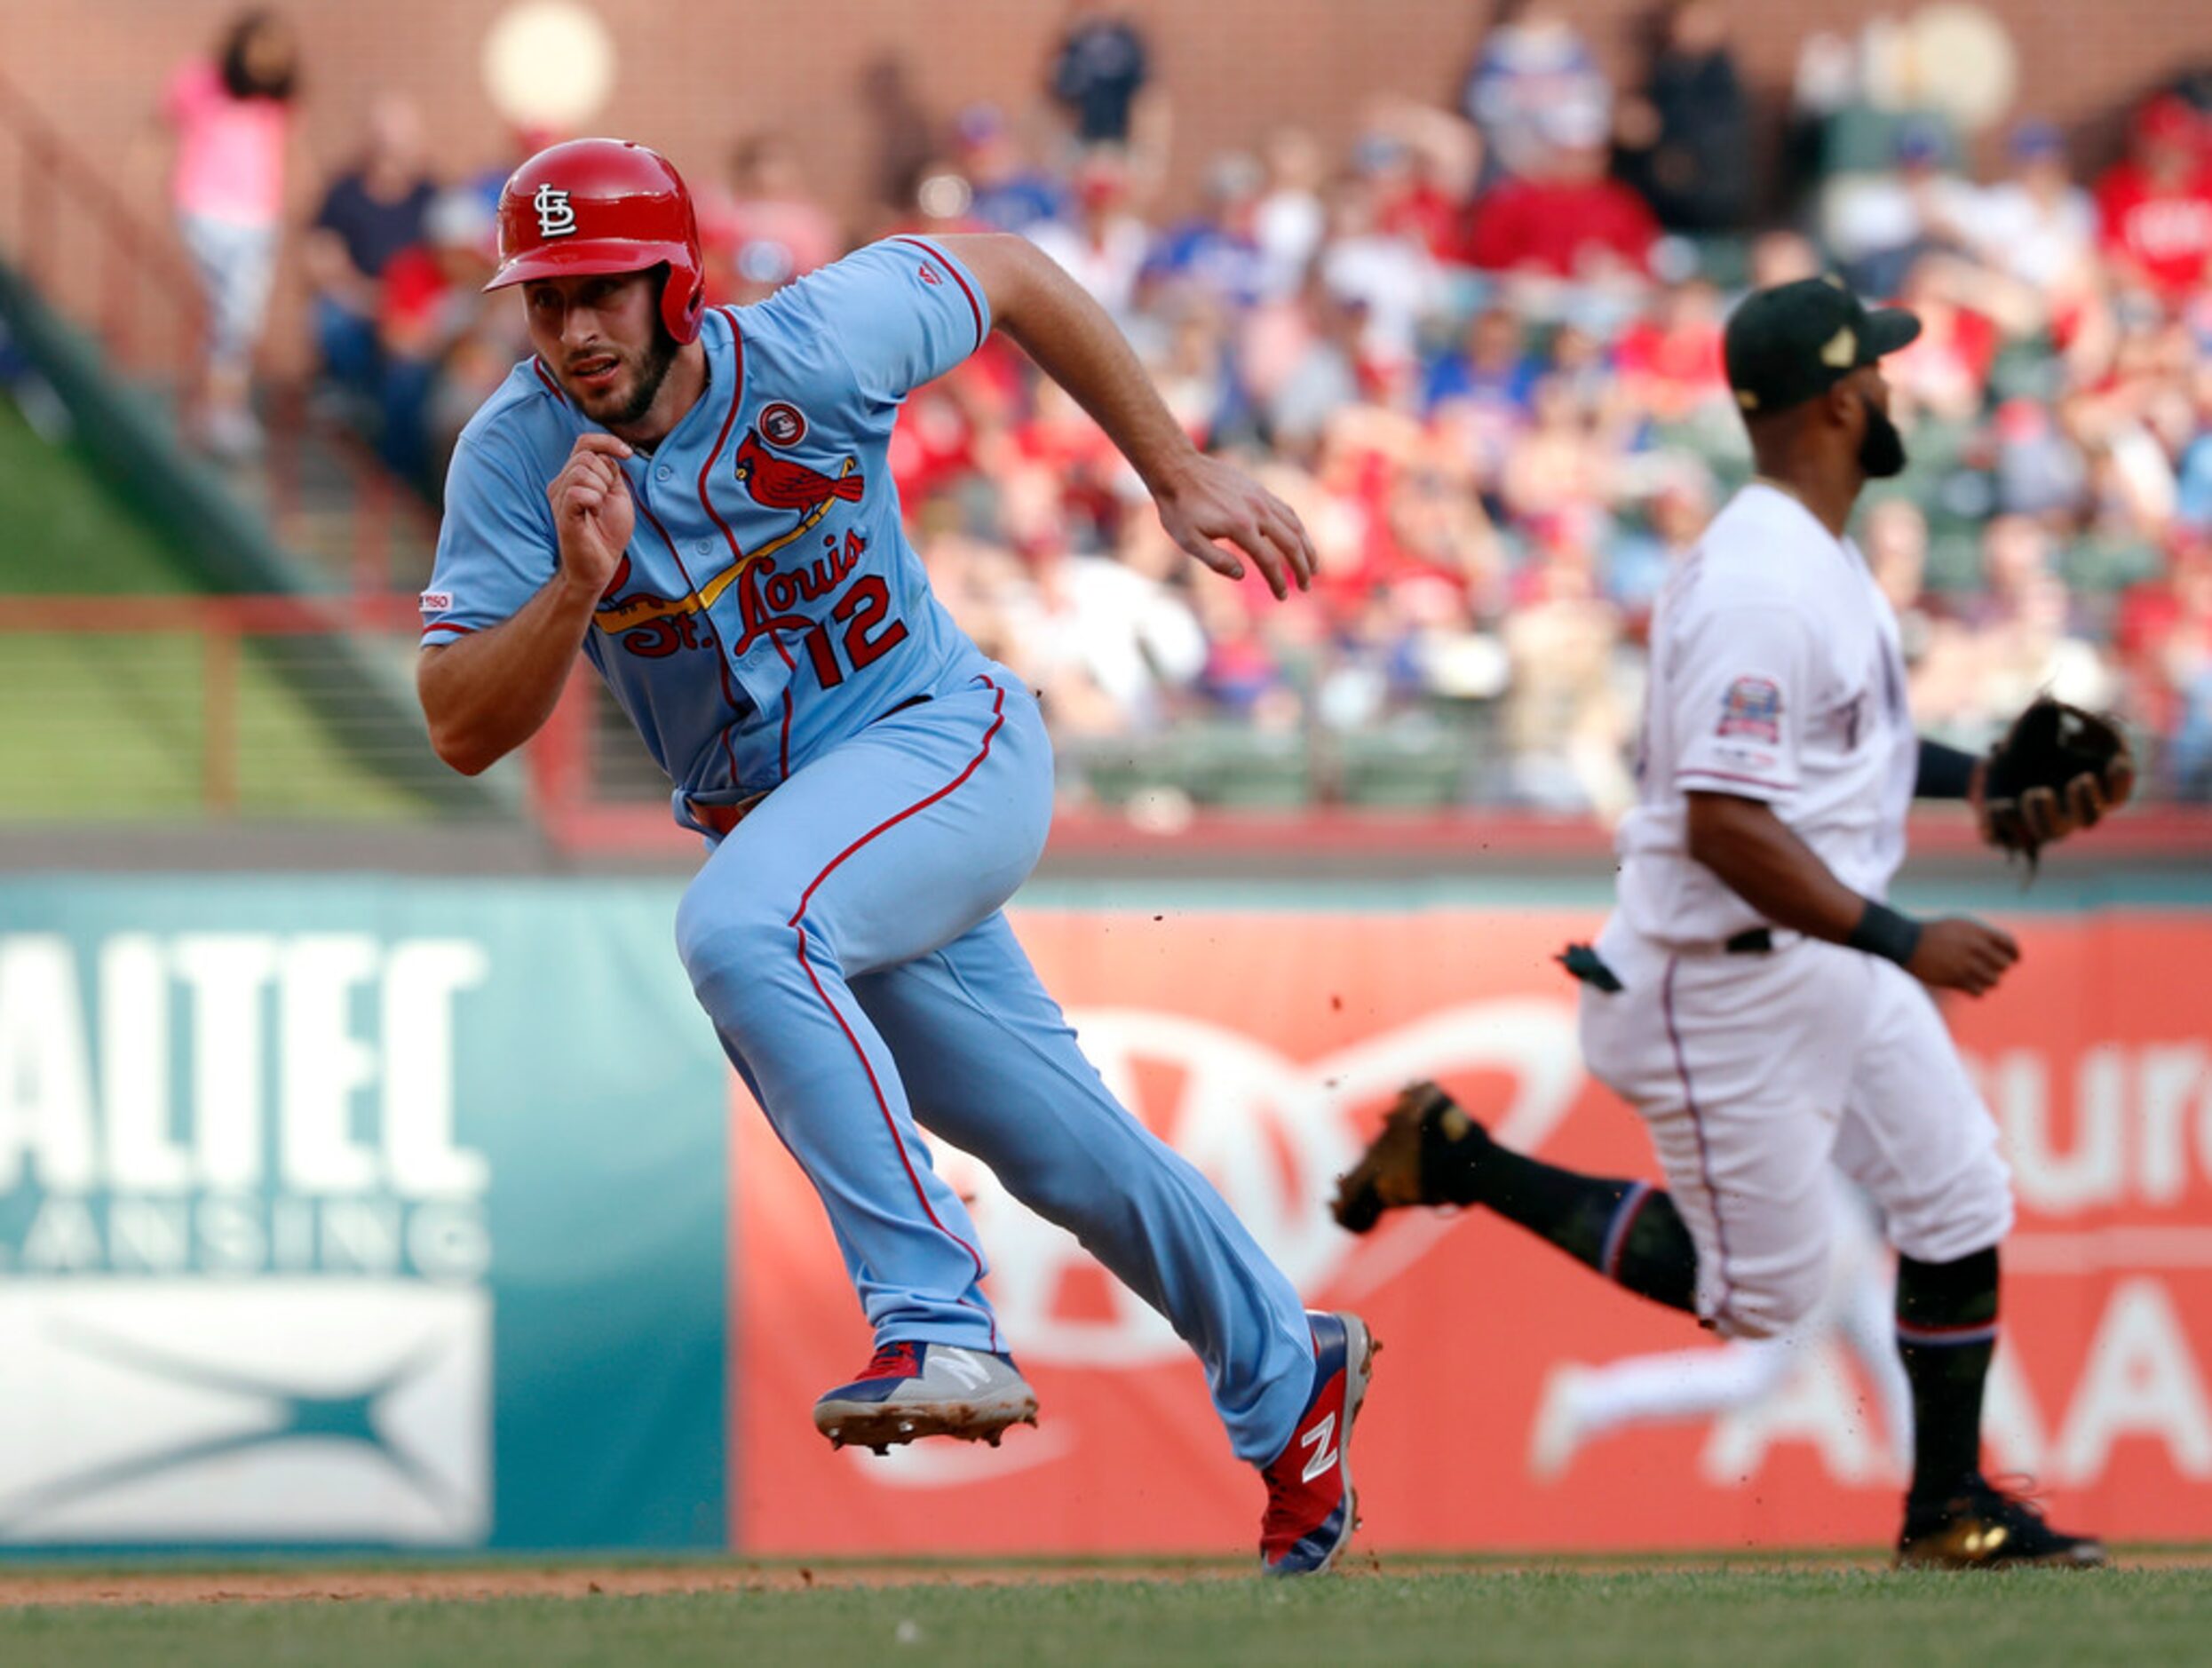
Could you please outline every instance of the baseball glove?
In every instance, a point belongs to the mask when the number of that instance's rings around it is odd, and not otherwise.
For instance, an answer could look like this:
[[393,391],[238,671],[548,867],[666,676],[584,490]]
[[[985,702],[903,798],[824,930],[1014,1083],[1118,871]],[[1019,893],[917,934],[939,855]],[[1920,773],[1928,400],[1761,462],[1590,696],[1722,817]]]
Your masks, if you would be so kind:
[[2110,719],[2044,695],[2031,703],[1990,753],[1984,772],[1980,812],[1985,838],[2008,854],[2025,856],[2032,873],[2043,846],[2097,823],[2105,813],[2124,803],[2131,794],[2135,774],[2133,758],[2124,735]]

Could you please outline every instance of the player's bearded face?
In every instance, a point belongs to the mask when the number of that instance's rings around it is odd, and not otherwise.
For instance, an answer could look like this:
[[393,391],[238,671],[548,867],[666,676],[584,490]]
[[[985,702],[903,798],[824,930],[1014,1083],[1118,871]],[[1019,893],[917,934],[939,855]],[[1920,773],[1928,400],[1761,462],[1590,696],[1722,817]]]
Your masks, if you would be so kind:
[[581,401],[587,414],[606,426],[618,428],[639,422],[650,409],[676,357],[679,346],[661,321],[655,309],[651,339],[640,348],[622,350],[625,375],[617,377],[612,389],[597,401]]
[[658,300],[663,270],[533,286],[529,311],[534,343],[542,359],[555,369],[564,388],[588,417],[605,426],[618,428],[639,422],[651,408],[680,348],[661,319]]
[[1903,471],[1907,461],[1902,434],[1890,417],[1884,402],[1878,402],[1862,390],[1860,401],[1866,422],[1858,452],[1858,463],[1867,480],[1893,478]]

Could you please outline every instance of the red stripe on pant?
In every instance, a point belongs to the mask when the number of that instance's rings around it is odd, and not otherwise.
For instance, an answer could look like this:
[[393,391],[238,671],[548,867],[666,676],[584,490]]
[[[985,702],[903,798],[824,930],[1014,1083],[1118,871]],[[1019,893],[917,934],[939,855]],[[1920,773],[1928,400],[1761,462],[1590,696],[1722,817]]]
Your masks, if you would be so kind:
[[[994,716],[975,756],[953,781],[868,830],[835,856],[807,886],[789,925],[796,930],[798,960],[811,984],[852,1049],[867,1077],[883,1120],[917,1199],[932,1225],[969,1254],[979,1280],[985,1267],[979,1250],[947,1227],[935,1213],[906,1149],[880,1082],[856,1034],[825,989],[807,957],[805,914],[817,888],[845,861],[884,832],[950,795],[967,782],[987,759],[994,740],[1003,722],[1004,690],[987,679],[980,680],[995,690]],[[995,1317],[986,1311],[992,1350],[999,1348]]]

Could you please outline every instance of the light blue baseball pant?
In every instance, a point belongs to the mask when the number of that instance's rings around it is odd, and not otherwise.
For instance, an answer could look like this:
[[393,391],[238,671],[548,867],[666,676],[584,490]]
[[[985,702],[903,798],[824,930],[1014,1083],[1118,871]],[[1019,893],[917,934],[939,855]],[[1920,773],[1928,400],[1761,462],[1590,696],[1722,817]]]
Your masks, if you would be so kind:
[[988,1267],[967,1211],[932,1168],[916,1116],[988,1165],[1017,1199],[1074,1235],[1103,1265],[1167,1317],[1201,1358],[1216,1406],[1239,1457],[1265,1465],[1286,1444],[1312,1387],[1312,1336],[1298,1296],[1203,1177],[1117,1103],[1086,1059],[1000,911],[1042,853],[1052,808],[1051,747],[1034,699],[997,671],[891,715],[800,768],[721,840],[688,890],[677,916],[678,945],[700,1000],[775,1132],[816,1186],[876,1341],[931,1340],[995,1352],[1010,1348],[979,1285]]

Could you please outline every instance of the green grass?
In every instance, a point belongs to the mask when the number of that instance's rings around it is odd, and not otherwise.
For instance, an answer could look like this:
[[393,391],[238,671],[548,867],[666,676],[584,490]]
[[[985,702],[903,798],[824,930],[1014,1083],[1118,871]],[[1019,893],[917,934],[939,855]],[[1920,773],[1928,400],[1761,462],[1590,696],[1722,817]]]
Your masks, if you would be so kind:
[[32,1608],[0,1615],[0,1659],[13,1668],[140,1663],[186,1668],[250,1663],[546,1668],[584,1664],[1328,1664],[1438,1663],[1496,1664],[2172,1664],[2212,1661],[2212,1572],[2191,1569],[1954,1577],[1835,1570],[1695,1569],[1616,1575],[1569,1569],[1538,1573],[1362,1574],[1305,1584],[1219,1577],[1182,1582],[1098,1580],[979,1586],[941,1581],[876,1588],[839,1586],[640,1598]]
[[[194,819],[204,813],[205,746],[201,641],[192,633],[48,635],[0,631],[0,821]],[[419,731],[394,733],[386,715],[365,715],[355,725],[316,712],[301,695],[321,648],[310,639],[247,643],[238,663],[234,814],[298,819],[420,817],[423,803],[400,784],[439,771]],[[0,541],[0,612],[13,596],[193,594],[198,590],[182,560],[74,448],[52,446],[0,394],[0,498],[8,523]],[[398,760],[396,774],[375,767],[380,757]]]
[[[202,643],[190,634],[0,635],[0,820],[82,819],[91,821],[195,818],[205,808],[206,738]],[[276,663],[279,654],[307,664],[294,679],[310,678],[318,645],[312,639],[247,642],[238,662],[233,809],[240,815],[303,819],[420,817],[423,805],[400,781],[425,779],[439,768],[423,736],[368,713],[348,727],[343,713],[332,723],[312,711]],[[369,767],[379,752],[397,760],[400,780]]]
[[13,401],[0,393],[0,505],[5,505],[7,528],[0,541],[0,594],[178,594],[198,589],[186,568],[154,528],[101,478],[88,459],[73,448],[52,446],[28,425]]

